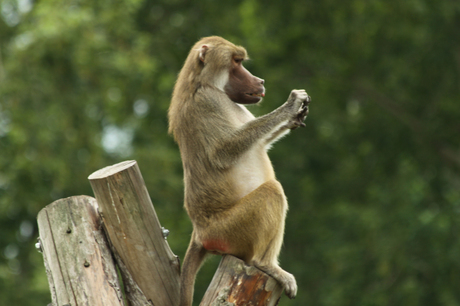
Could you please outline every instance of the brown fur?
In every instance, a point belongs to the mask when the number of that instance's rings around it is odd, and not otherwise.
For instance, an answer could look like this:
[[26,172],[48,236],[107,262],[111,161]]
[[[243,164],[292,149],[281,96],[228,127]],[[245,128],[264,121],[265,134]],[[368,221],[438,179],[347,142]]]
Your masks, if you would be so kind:
[[216,36],[202,39],[192,48],[178,77],[169,111],[169,129],[179,146],[183,163],[185,191],[185,207],[193,224],[192,238],[184,260],[181,278],[181,306],[190,306],[192,302],[194,281],[197,272],[207,253],[227,253],[238,257],[270,274],[284,286],[287,295],[292,298],[296,295],[297,287],[294,277],[278,267],[278,257],[282,243],[287,203],[283,190],[275,175],[266,151],[270,144],[293,128],[300,126],[305,118],[310,97],[302,90],[294,90],[286,103],[274,111],[257,119],[243,106],[234,102],[246,104],[259,101],[264,92],[263,80],[253,76],[238,61],[247,58],[246,50]]

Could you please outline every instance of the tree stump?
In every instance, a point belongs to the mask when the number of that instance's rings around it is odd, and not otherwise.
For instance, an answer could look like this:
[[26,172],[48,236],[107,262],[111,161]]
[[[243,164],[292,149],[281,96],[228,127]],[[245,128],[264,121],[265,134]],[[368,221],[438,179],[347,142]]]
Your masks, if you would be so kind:
[[89,179],[99,206],[99,210],[108,239],[112,246],[112,250],[120,267],[127,293],[128,300],[134,305],[176,306],[179,302],[179,260],[172,252],[164,237],[159,221],[151,201],[143,179],[136,161],[127,161],[101,169],[90,175]]
[[52,303],[56,306],[70,305],[74,306],[85,305],[103,306],[107,305],[120,306],[124,304],[117,273],[109,247],[102,231],[100,220],[96,210],[97,204],[94,198],[86,196],[79,196],[58,200],[42,209],[38,215],[39,239],[37,246],[43,254],[47,274],[52,297]]
[[242,306],[249,305],[272,306],[277,305],[283,290],[282,286],[273,278],[255,267],[246,265],[243,261],[227,254],[222,259],[216,272],[199,306]]

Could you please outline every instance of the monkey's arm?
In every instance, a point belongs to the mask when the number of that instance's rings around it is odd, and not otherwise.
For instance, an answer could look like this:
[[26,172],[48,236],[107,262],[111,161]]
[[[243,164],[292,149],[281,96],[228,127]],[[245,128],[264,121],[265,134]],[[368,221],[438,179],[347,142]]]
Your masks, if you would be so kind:
[[301,108],[298,112],[296,116],[289,121],[285,126],[283,126],[277,131],[272,134],[271,137],[266,140],[266,144],[270,146],[272,144],[289,133],[291,131],[289,130],[294,130],[298,128],[299,127],[305,127],[305,124],[303,122],[306,118],[309,112],[308,105],[310,102],[310,98],[308,98],[304,103]]
[[254,145],[258,143],[266,145],[276,140],[295,126],[299,126],[298,121],[299,115],[304,112],[303,104],[310,102],[310,98],[304,90],[293,90],[288,99],[283,105],[270,113],[250,121],[232,133],[228,133],[226,136],[219,140],[211,152],[213,158],[211,158],[216,164],[217,168],[227,168],[236,162],[240,156],[246,152]]

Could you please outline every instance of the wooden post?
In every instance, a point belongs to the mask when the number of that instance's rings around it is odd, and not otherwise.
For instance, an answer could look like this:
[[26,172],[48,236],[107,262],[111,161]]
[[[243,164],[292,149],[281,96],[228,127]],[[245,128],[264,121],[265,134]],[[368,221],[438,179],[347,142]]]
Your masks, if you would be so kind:
[[[88,176],[93,189],[109,242],[112,244],[112,249],[122,272],[124,283],[127,288],[127,297],[133,305],[145,305],[176,306],[179,302],[179,260],[172,252],[163,236],[160,224],[149,196],[143,179],[136,161],[127,161],[99,170]],[[146,299],[143,303],[136,302],[142,294]]]
[[96,209],[97,204],[94,198],[86,196],[79,196],[59,200],[52,203],[41,210],[38,215],[39,239],[36,247],[43,252],[44,260],[54,306],[70,305],[75,306],[91,305],[98,306],[110,305],[119,306],[124,305],[117,274],[113,259],[103,232]]
[[225,255],[222,259],[216,272],[199,306],[226,306],[231,305],[236,306],[251,305],[272,306],[277,305],[283,290],[282,286],[274,279],[260,270],[252,266],[248,266],[241,260],[229,255]]

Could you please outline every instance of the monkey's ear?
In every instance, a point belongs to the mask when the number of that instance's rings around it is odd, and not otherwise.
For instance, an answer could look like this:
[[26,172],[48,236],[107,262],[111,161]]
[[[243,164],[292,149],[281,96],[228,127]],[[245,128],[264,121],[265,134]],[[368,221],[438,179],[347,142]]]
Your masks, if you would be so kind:
[[203,63],[204,61],[204,60],[207,50],[208,52],[209,46],[207,45],[202,45],[199,51],[199,58]]

